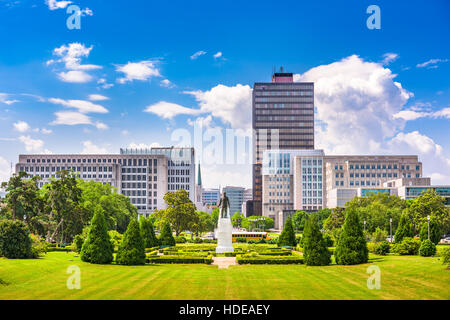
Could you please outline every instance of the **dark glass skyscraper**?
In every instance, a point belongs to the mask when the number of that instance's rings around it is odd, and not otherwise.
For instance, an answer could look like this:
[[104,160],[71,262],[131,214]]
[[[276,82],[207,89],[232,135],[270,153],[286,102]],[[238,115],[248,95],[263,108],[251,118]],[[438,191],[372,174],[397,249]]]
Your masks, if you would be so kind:
[[262,211],[261,207],[262,201],[262,177],[261,172],[263,151],[270,149],[290,150],[295,149],[314,149],[314,83],[306,82],[293,82],[293,73],[286,73],[281,69],[279,73],[274,73],[272,77],[272,82],[264,83],[255,83],[253,90],[252,119],[253,133],[253,155],[254,159],[253,168],[253,215],[261,215]]

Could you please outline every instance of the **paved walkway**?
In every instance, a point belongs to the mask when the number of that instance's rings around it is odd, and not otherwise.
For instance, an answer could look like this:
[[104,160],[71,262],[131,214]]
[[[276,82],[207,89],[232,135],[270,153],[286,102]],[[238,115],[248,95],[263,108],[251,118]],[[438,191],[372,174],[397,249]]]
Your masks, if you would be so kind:
[[218,265],[219,270],[220,269],[227,268],[231,265],[237,265],[236,258],[237,257],[214,257],[212,258],[213,260],[212,265]]

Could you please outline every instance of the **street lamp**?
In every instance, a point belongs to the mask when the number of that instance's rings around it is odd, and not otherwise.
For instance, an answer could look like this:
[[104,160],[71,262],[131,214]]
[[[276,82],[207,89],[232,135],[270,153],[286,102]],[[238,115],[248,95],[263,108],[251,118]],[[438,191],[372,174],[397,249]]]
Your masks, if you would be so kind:
[[429,225],[430,219],[430,215],[427,216],[428,226],[428,240],[430,240],[430,223]]
[[390,240],[391,244],[393,239],[392,238],[392,218],[390,218]]

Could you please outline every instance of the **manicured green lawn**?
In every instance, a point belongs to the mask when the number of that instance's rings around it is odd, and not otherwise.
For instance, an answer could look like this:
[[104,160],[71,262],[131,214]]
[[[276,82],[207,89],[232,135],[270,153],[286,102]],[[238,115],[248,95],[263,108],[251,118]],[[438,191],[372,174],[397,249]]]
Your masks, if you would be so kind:
[[[8,260],[0,257],[0,300],[9,299],[258,299],[422,299],[450,299],[450,273],[437,258],[426,258],[414,256],[373,256],[369,264],[353,266],[306,267],[305,265],[242,265],[232,266],[228,269],[219,269],[212,265],[148,265],[135,267],[112,265],[93,265],[82,262],[71,253],[53,252],[38,260]],[[69,290],[66,286],[68,275],[66,271],[69,265],[78,265],[81,270],[81,290]],[[368,276],[366,270],[369,265],[377,265],[381,270],[381,290],[369,290],[366,285]]]

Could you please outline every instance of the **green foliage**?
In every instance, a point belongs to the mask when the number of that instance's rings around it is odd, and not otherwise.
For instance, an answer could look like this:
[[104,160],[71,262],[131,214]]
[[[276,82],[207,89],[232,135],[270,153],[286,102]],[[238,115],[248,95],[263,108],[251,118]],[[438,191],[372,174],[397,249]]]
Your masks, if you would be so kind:
[[48,248],[48,244],[46,240],[42,237],[38,235],[31,234],[32,244],[32,256],[33,258],[37,258],[42,255],[47,253]]
[[110,237],[111,241],[112,244],[114,249],[118,248],[122,242],[123,236],[122,234],[115,230],[109,230],[108,233]]
[[413,238],[407,237],[403,239],[401,243],[395,243],[392,248],[392,252],[399,255],[417,255],[421,244],[420,241],[412,239]]
[[379,255],[387,255],[390,251],[390,243],[388,241],[384,241],[377,245],[377,246],[375,250],[375,253]]
[[195,264],[199,263],[210,264],[212,263],[212,256],[203,257],[197,256],[180,255],[170,256],[161,256],[147,255],[147,259],[145,260],[149,263],[154,264]]
[[85,240],[83,236],[80,234],[79,234],[75,236],[72,244],[75,252],[80,253],[82,248],[82,246]]
[[[430,239],[434,244],[438,244],[439,243],[442,236],[442,233],[439,224],[435,219],[431,219],[429,223],[430,235]],[[428,222],[424,222],[420,230],[420,234],[419,235],[422,242],[428,239]]]
[[175,242],[178,243],[186,243],[187,241],[185,237],[183,236],[176,236],[175,238]]
[[94,210],[94,216],[92,219],[89,231],[87,237],[82,246],[81,250],[80,257],[82,261],[89,262],[95,264],[108,264],[112,262],[113,258],[113,253],[114,249],[109,236],[105,219],[102,207],[99,205],[97,205]]
[[264,255],[264,256],[248,254],[242,255],[237,255],[236,258],[238,264],[303,264],[303,259],[300,255],[290,256],[272,256]]
[[153,224],[150,217],[147,218],[141,215],[140,220],[140,227],[141,233],[144,243],[145,248],[149,248],[159,246],[159,241],[156,236],[154,230]]
[[450,266],[450,247],[447,247],[442,251],[441,256],[443,260],[443,264],[448,266],[449,268]]
[[296,211],[292,218],[292,220],[293,226],[296,231],[303,231],[308,214],[304,211],[303,210],[300,210]]
[[357,211],[354,209],[350,209],[346,211],[345,222],[334,253],[337,264],[346,265],[350,265],[364,263],[368,262],[368,250],[366,240],[363,233],[363,227],[359,219]]
[[292,223],[292,219],[289,217],[287,217],[283,230],[280,235],[278,239],[278,246],[288,246],[295,247],[296,244],[295,239],[295,234]]
[[28,227],[26,226],[24,222],[18,220],[14,221],[4,219],[6,220],[0,220],[0,255],[10,259],[18,259],[33,258],[32,245],[32,241]]
[[399,224],[394,237],[396,243],[401,243],[405,237],[412,237],[413,235],[411,228],[411,223],[410,218],[408,214],[409,213],[405,211],[401,216]]
[[327,245],[323,238],[319,225],[317,217],[312,217],[309,219],[307,219],[304,230],[303,237],[302,246],[304,250],[304,261],[306,265],[313,266],[318,266],[329,265],[331,261],[331,255],[328,250]]
[[246,243],[247,241],[245,237],[238,237],[237,239],[236,237],[236,242],[241,243]]
[[425,241],[422,241],[419,251],[420,256],[428,257],[430,256],[434,256],[436,253],[436,246],[431,240],[427,239],[423,240]]
[[265,230],[273,228],[274,224],[274,223],[273,219],[269,217],[259,216],[249,216],[242,221],[241,226],[246,229],[250,231],[255,230]]
[[192,232],[198,235],[204,232],[213,231],[214,231],[214,222],[212,218],[211,219],[211,215],[206,212],[202,211],[195,211],[197,218],[192,221],[191,222],[189,228]]
[[232,217],[231,219],[233,227],[240,227],[242,226],[242,222],[246,219],[244,215],[238,211],[236,211]]
[[116,263],[123,265],[139,265],[145,263],[145,247],[143,237],[142,239],[140,228],[137,219],[132,219],[128,225],[126,232],[124,234],[123,239],[119,247],[116,258]]
[[410,205],[408,209],[408,212],[411,218],[412,231],[417,234],[424,223],[427,222],[427,218],[428,214],[434,221],[438,222],[440,228],[443,233],[450,233],[450,209],[446,207],[444,203],[445,199],[441,196],[437,195],[435,191],[429,190],[420,195],[420,196],[412,200]]
[[333,238],[330,234],[326,233],[323,233],[323,239],[325,243],[326,246],[328,247],[332,247],[334,246],[334,242]]
[[160,245],[169,246],[175,246],[175,240],[172,234],[172,231],[169,223],[167,221],[163,226],[160,234],[159,241]]
[[388,232],[384,230],[380,229],[382,228],[377,227],[375,231],[372,233],[371,237],[371,241],[377,243],[385,241],[388,235]]
[[343,226],[345,219],[345,209],[343,208],[338,207],[334,209],[333,209],[330,214],[328,218],[324,221],[324,228],[327,230],[331,231],[335,229],[339,229]]
[[188,191],[181,189],[174,192],[167,192],[164,196],[164,200],[167,205],[166,209],[159,210],[156,214],[157,219],[161,220],[165,222],[169,222],[174,230],[177,237],[182,231],[196,229],[196,226],[199,222],[199,217],[196,213],[196,207],[189,198]]
[[220,214],[219,209],[220,208],[214,208],[211,213],[211,219],[214,225],[214,228],[216,228],[218,224],[219,214]]

